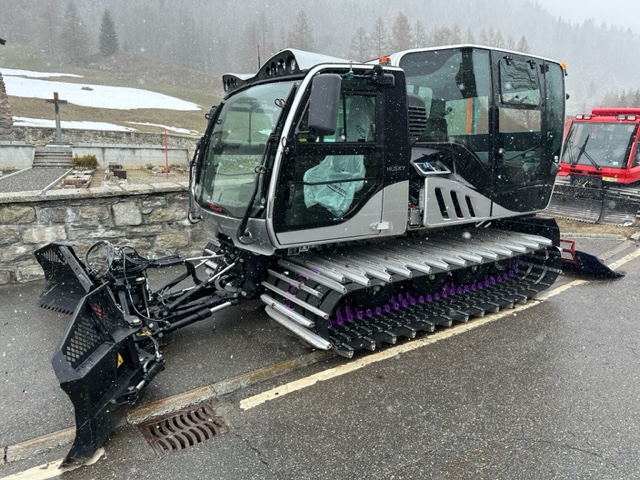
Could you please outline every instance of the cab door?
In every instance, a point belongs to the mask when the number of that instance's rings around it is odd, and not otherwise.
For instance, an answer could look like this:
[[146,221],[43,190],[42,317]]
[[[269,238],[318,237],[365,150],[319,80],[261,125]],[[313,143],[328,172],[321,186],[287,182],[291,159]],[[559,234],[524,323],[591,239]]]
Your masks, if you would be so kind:
[[515,212],[527,212],[545,209],[552,191],[554,179],[553,163],[560,153],[562,137],[562,118],[564,114],[564,100],[563,73],[559,65],[517,54],[493,51],[495,106],[493,119],[494,127],[494,153],[493,157],[494,201],[502,207]]
[[334,132],[318,132],[308,127],[308,105],[299,112],[293,136],[293,145],[284,157],[278,176],[273,223],[278,242],[282,245],[329,241],[334,241],[344,238],[377,236],[380,232],[371,226],[380,222],[383,198],[382,191],[384,146],[379,130],[383,109],[383,88],[363,76],[354,78],[347,77],[342,80]]

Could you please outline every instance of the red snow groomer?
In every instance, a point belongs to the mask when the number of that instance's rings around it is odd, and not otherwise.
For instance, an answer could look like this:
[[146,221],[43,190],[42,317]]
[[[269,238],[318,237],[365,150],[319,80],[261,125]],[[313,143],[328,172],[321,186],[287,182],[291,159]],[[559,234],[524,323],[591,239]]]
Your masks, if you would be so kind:
[[599,107],[593,108],[591,114],[580,114],[573,119],[565,140],[552,201],[546,212],[557,216],[589,222],[628,225],[634,223],[640,202],[640,148],[638,148],[638,126],[640,122],[640,108]]

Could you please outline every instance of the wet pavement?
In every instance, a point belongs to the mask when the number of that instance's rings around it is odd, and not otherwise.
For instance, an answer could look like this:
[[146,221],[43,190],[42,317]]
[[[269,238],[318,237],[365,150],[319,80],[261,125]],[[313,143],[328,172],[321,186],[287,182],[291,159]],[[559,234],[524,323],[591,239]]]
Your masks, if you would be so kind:
[[[248,409],[241,409],[241,403],[273,387],[350,363],[337,357],[216,399],[212,407],[231,429],[213,441],[158,459],[134,426],[122,426],[105,445],[106,455],[96,465],[65,474],[63,478],[180,478],[187,471],[192,478],[455,478],[599,478],[640,478],[640,403],[640,338],[637,334],[637,293],[640,280],[640,259],[633,257],[640,245],[619,237],[577,237],[578,247],[612,262],[627,259],[619,269],[628,273],[624,279],[575,283],[571,277],[561,277],[553,288],[565,286],[560,293],[459,335],[453,336],[282,396]],[[68,317],[38,308],[36,300],[41,284],[0,287],[0,372],[3,376],[0,431],[0,448],[73,425],[72,407],[58,387],[49,360],[65,330]],[[309,353],[301,344],[267,321],[259,303],[249,303],[172,335],[164,349],[167,367],[148,388],[145,401],[154,400]],[[63,456],[64,449],[0,466],[0,478]]]

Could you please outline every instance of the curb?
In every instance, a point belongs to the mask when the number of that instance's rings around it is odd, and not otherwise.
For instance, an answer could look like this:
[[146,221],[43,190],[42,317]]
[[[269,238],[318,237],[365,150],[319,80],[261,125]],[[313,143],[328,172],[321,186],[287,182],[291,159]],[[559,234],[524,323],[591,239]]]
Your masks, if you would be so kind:
[[[210,400],[283,375],[297,370],[335,357],[333,351],[315,351],[310,354],[290,359],[253,371],[223,380],[210,385],[199,387],[150,403],[133,408],[127,415],[126,420],[127,424],[135,426],[149,419],[181,410],[195,404]],[[5,464],[27,459],[57,447],[69,447],[75,439],[75,426],[15,444],[3,447],[3,455],[0,459],[0,467]]]
[[[601,233],[590,233],[568,232],[561,232],[561,238],[572,239],[578,238],[595,239],[623,240],[628,239],[623,235],[619,234]],[[637,233],[633,235],[640,235],[640,233]]]

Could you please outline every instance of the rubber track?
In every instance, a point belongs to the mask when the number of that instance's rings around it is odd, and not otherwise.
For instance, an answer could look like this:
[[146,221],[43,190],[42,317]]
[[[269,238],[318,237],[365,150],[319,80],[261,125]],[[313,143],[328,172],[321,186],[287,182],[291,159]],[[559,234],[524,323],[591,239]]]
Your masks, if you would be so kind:
[[[304,317],[314,323],[307,328],[330,341],[339,353],[350,357],[357,349],[373,350],[385,344],[394,344],[400,339],[411,339],[440,327],[445,327],[525,302],[551,285],[559,273],[560,257],[558,249],[549,246],[550,241],[542,237],[511,232],[471,229],[473,233],[460,237],[455,233],[435,234],[424,240],[399,240],[390,246],[386,244],[352,247],[340,251],[327,253],[324,259],[318,254],[290,258],[263,284],[281,305],[281,312],[291,312],[290,319]],[[366,309],[349,306],[350,299],[360,291],[397,284],[390,299]],[[399,257],[389,256],[389,252],[398,252],[398,244],[407,250],[407,264],[423,270],[416,262],[424,254],[425,261],[443,268],[433,267],[430,272],[412,270],[409,279],[393,273],[389,282],[382,280],[384,273],[399,268]],[[422,286],[440,285],[436,290],[417,292],[412,282],[420,278]],[[377,256],[379,263],[355,264],[351,262]],[[468,278],[467,283],[454,284],[455,278]],[[490,271],[498,261],[503,269]],[[391,261],[388,271],[379,266]],[[483,266],[473,280],[473,270]],[[444,241],[450,246],[447,250],[443,248]],[[360,270],[370,266],[369,273]]]

